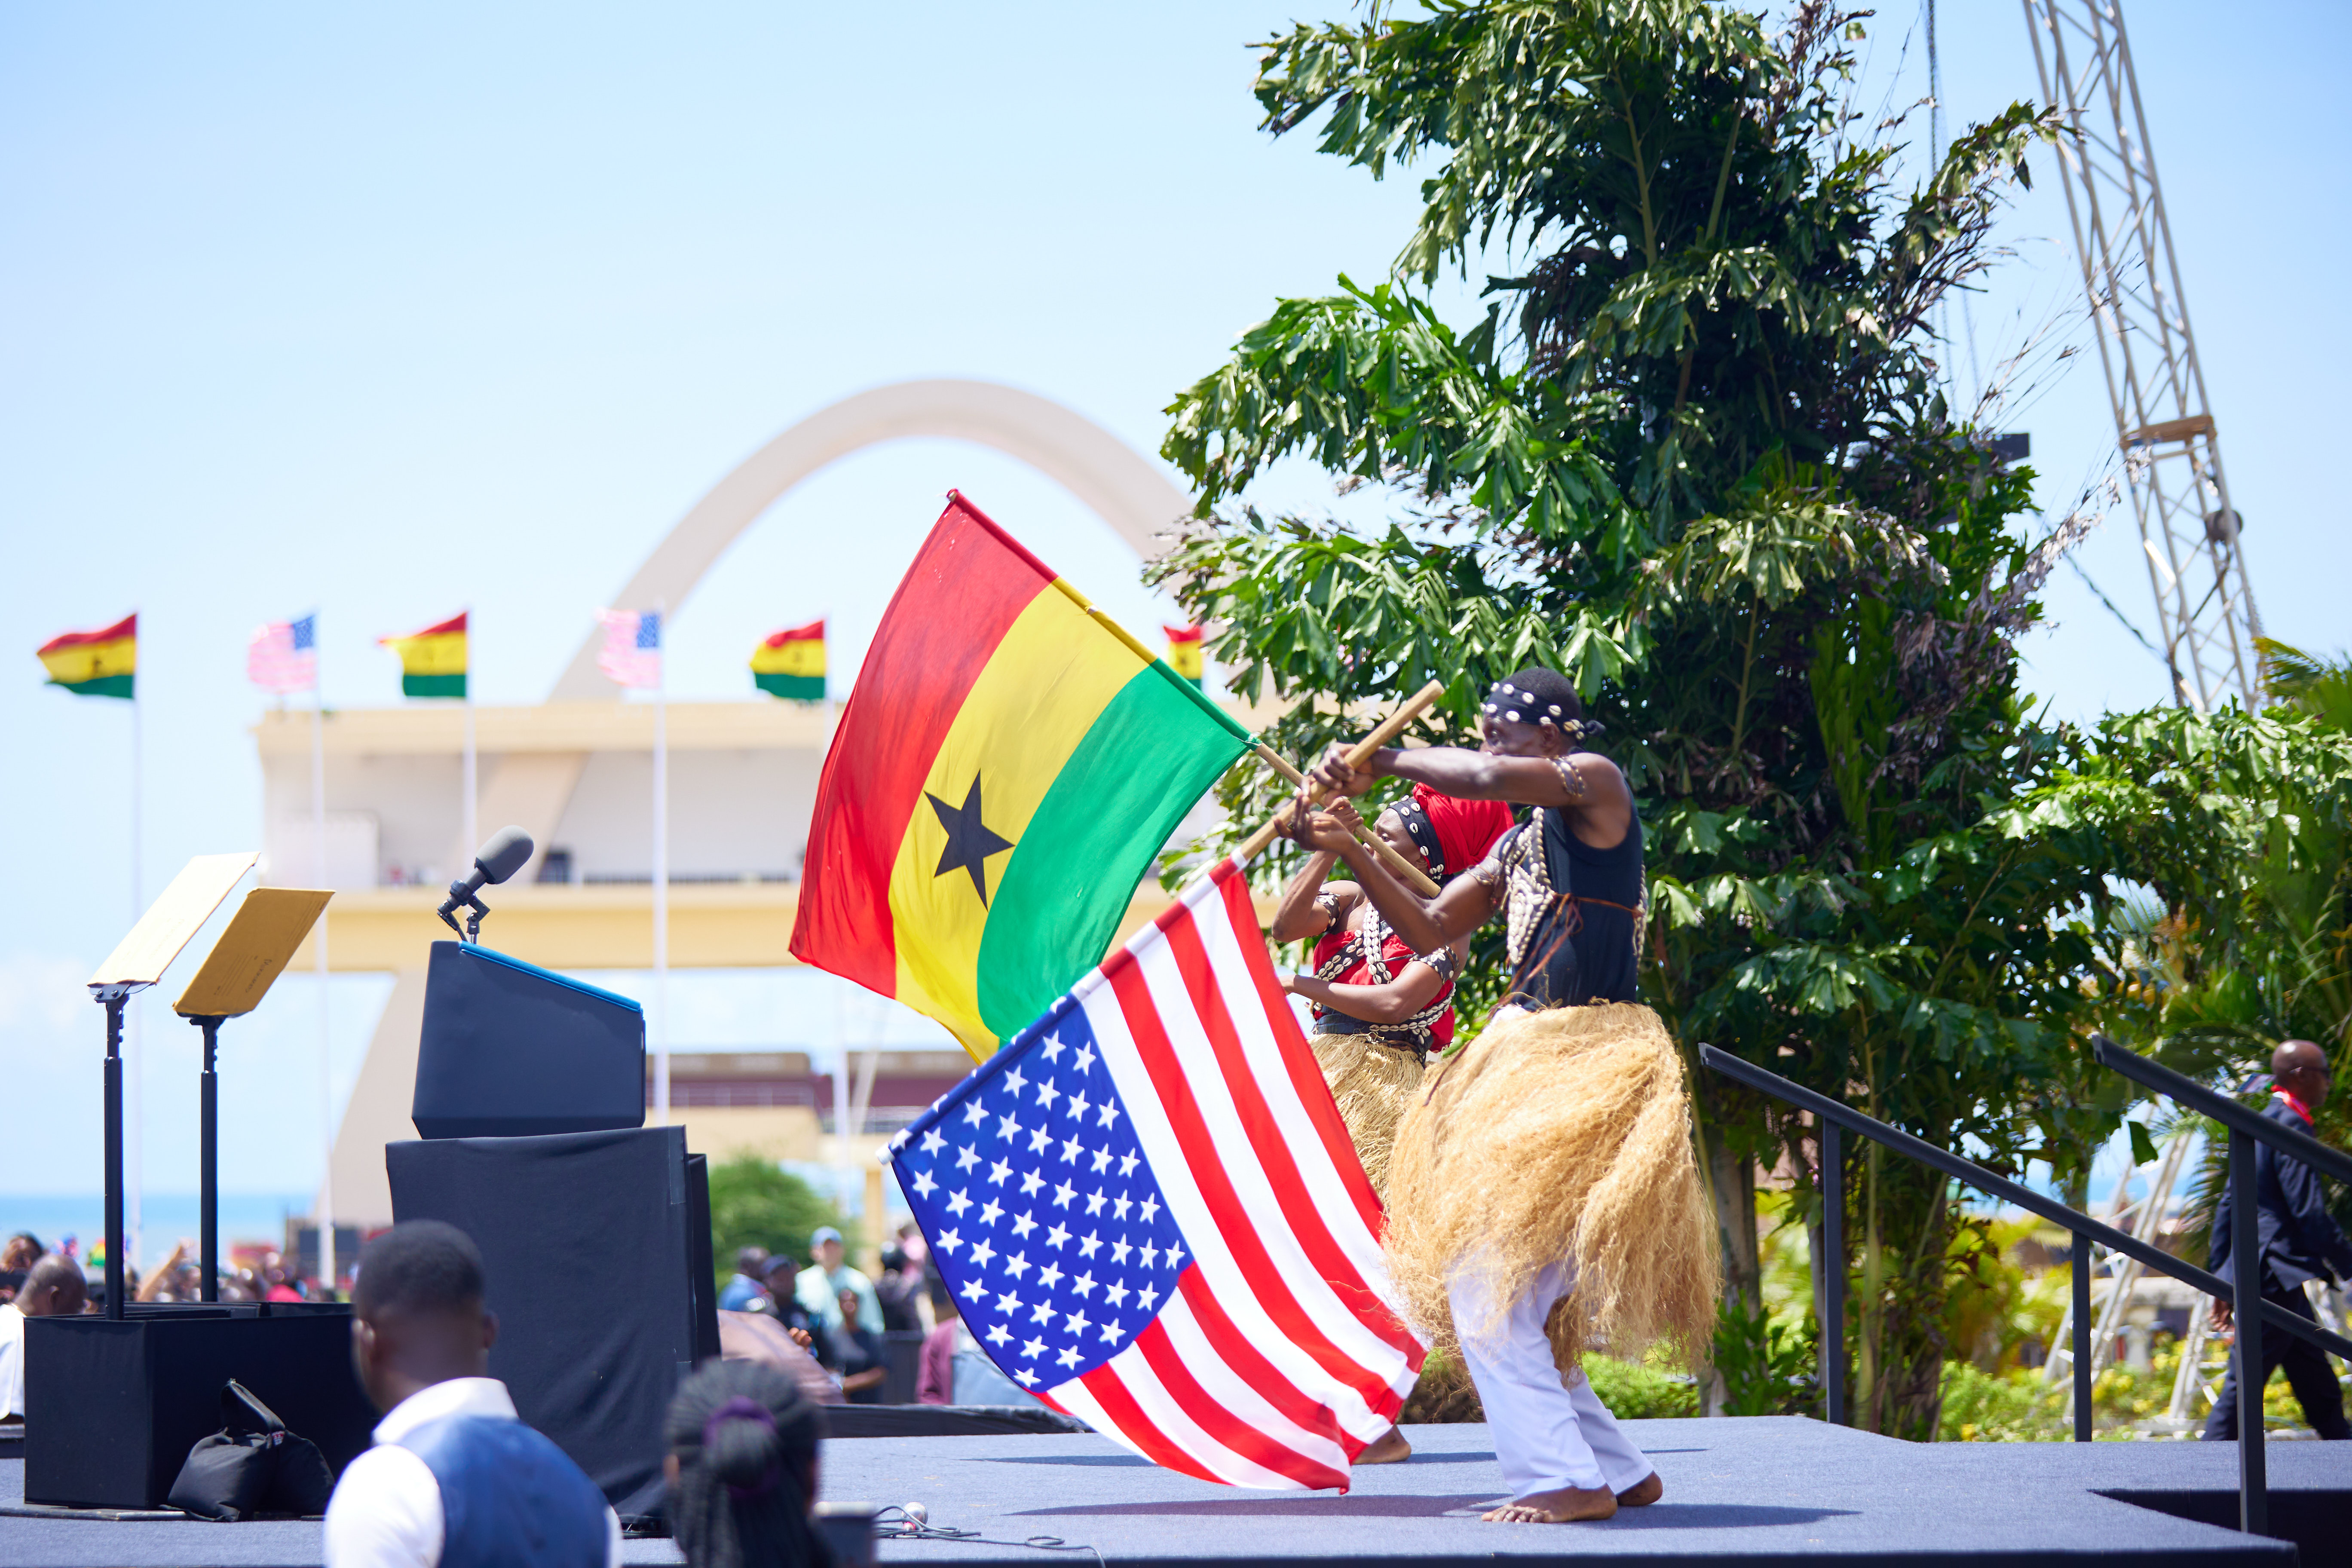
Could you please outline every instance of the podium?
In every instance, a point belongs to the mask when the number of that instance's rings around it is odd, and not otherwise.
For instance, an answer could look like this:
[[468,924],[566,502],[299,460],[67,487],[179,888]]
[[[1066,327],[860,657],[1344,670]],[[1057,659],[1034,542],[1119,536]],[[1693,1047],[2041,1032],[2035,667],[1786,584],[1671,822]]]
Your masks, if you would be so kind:
[[412,1114],[418,1134],[426,1139],[522,1136],[639,1128],[646,1111],[646,1025],[639,1003],[469,942],[438,941],[431,947]]
[[375,1417],[351,1363],[349,1307],[337,1303],[217,1303],[217,1032],[222,1022],[257,1007],[331,896],[324,890],[252,889],[174,1008],[203,1030],[201,1220],[205,1302],[135,1304],[128,1300],[122,1226],[121,1021],[127,997],[156,983],[254,863],[253,853],[195,858],[184,868],[88,983],[106,1012],[105,1113],[107,1300],[104,1316],[29,1318],[26,1323],[26,1501],[37,1504],[135,1509],[160,1508],[192,1445],[219,1426],[219,1391],[234,1376],[318,1447],[336,1472],[367,1446]]

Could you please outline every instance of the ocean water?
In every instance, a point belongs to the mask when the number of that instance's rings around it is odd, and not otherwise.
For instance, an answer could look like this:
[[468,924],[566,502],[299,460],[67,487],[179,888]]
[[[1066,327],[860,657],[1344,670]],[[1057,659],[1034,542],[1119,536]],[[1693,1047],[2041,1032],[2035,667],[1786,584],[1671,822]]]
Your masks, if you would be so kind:
[[[103,1194],[0,1194],[0,1240],[24,1230],[53,1249],[67,1233],[78,1237],[83,1257],[104,1237]],[[310,1194],[224,1194],[219,1198],[219,1242],[225,1257],[232,1245],[251,1242],[282,1247],[287,1215],[309,1213]],[[196,1193],[144,1193],[140,1234],[132,1251],[138,1267],[148,1268],[161,1261],[179,1239],[188,1239],[193,1252],[199,1227],[199,1200]]]

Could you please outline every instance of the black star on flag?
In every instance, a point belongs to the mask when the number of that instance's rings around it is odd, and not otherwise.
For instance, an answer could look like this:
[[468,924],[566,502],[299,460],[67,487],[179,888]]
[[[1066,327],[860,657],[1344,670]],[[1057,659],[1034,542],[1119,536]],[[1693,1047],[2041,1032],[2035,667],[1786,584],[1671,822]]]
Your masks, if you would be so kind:
[[1013,842],[989,830],[982,822],[982,784],[976,773],[964,805],[960,808],[926,791],[927,797],[947,834],[947,841],[934,876],[943,876],[958,868],[966,869],[984,908],[988,900],[984,862],[987,857],[1013,848]]

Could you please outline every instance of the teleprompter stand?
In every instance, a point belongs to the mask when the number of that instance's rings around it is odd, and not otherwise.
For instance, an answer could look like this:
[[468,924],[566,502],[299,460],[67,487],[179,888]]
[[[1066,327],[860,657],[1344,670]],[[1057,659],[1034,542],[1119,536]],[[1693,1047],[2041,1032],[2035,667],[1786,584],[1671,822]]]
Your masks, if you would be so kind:
[[204,1029],[204,1302],[140,1304],[130,1300],[123,1222],[122,1018],[127,998],[156,982],[255,862],[253,854],[199,857],[184,868],[88,984],[106,1013],[105,1110],[107,1300],[103,1316],[45,1316],[26,1320],[25,1497],[28,1504],[125,1509],[160,1508],[193,1444],[217,1428],[220,1389],[232,1377],[252,1391],[297,1433],[316,1442],[335,1471],[366,1447],[374,1417],[351,1364],[349,1308],[338,1303],[217,1303],[217,1031],[220,1022],[256,1006],[328,900],[324,891],[266,889],[251,892],[175,1008]]
[[257,1008],[332,896],[326,890],[264,888],[249,892],[198,973],[174,1005],[174,1011],[202,1030],[204,1047],[201,1077],[200,1213],[201,1300],[216,1301],[219,1262],[217,1241],[217,1033],[222,1022]]

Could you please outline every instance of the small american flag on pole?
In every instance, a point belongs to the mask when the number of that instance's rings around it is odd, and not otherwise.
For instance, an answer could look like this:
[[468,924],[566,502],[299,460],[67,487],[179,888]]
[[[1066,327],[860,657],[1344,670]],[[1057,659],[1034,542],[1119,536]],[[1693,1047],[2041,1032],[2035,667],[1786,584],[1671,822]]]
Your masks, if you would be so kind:
[[599,669],[608,678],[625,688],[654,688],[661,684],[661,612],[599,609],[596,616],[605,630],[605,640],[598,659]]
[[257,628],[248,641],[247,677],[254,685],[279,695],[316,688],[318,677],[315,614],[293,620],[269,623]]
[[1380,1207],[1311,1053],[1276,984],[1240,869],[1229,859],[895,1139],[887,1155],[972,1333],[1000,1368],[1040,1398],[1160,1465],[1202,1479],[1261,1489],[1347,1489],[1351,1460],[1386,1430],[1416,1380],[1426,1349],[1398,1316],[1381,1263]]

